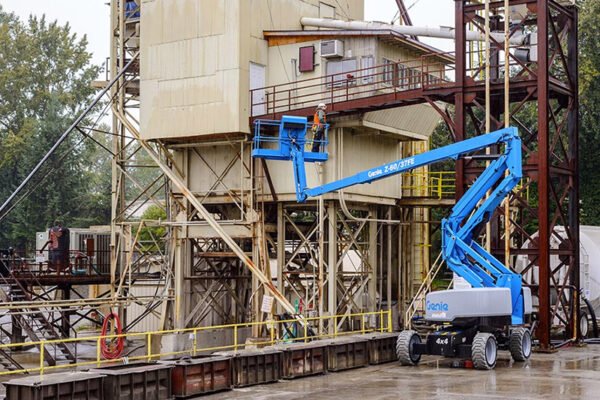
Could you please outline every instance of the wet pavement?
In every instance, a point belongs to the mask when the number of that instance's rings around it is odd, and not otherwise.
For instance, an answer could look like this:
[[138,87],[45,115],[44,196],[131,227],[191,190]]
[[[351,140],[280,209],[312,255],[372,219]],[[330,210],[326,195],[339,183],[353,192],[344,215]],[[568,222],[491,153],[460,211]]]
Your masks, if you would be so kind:
[[492,372],[461,368],[452,368],[448,360],[425,356],[418,367],[403,367],[393,363],[305,378],[239,389],[201,397],[206,400],[223,399],[296,399],[307,398],[312,400],[327,399],[359,399],[363,400],[386,399],[441,399],[445,400],[462,399],[600,399],[600,345],[590,345],[583,347],[573,347],[551,354],[534,353],[531,360],[525,363],[512,363],[507,352],[500,352],[497,367]]

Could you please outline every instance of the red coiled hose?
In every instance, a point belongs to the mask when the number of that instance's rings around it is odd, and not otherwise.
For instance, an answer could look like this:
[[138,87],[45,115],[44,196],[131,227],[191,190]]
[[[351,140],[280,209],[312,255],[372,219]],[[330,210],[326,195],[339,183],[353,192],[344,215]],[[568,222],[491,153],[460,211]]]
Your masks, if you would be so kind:
[[[106,359],[116,359],[120,357],[123,351],[124,345],[124,337],[120,336],[119,338],[102,339],[100,343],[102,356]],[[122,335],[122,328],[120,320],[117,313],[112,312],[106,316],[103,322],[101,336],[108,336],[109,322],[114,319],[114,325],[116,328],[116,335]]]

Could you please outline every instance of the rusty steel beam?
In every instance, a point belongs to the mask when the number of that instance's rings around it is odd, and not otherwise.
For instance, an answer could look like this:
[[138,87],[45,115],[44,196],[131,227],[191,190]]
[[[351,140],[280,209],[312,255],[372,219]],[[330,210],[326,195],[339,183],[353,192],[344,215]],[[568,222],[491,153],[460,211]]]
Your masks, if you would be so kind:
[[[456,87],[462,89],[455,93],[454,97],[455,109],[454,126],[455,124],[455,139],[457,142],[465,139],[466,116],[465,109],[465,94],[464,89],[466,82],[466,29],[467,31],[464,8],[464,1],[455,1],[455,27],[456,31],[455,50],[455,75]],[[455,198],[457,202],[464,193],[465,188],[464,169],[465,166],[463,158],[456,161],[456,185]]]
[[[572,106],[573,110],[569,113],[568,120],[568,130],[569,150],[571,158],[571,168],[574,173],[570,177],[572,185],[572,191],[568,206],[569,219],[573,225],[571,227],[574,241],[576,245],[572,248],[571,265],[578,266],[580,257],[579,234],[580,209],[579,186],[579,101],[578,97],[579,89],[579,73],[578,56],[579,52],[578,43],[578,12],[573,8],[571,23],[571,28],[567,37],[568,45],[568,51],[569,73],[572,74],[571,79],[573,86],[571,89],[574,94]],[[580,314],[580,309],[579,292],[575,300],[575,306],[571,316],[571,321],[578,321]],[[578,268],[571,279],[576,288],[580,288],[580,276]],[[576,341],[582,339],[581,333],[576,325],[571,327],[575,330]]]
[[[396,0],[396,3],[398,7],[399,12],[399,16],[404,25],[411,26],[413,25],[412,21],[408,12],[408,10],[403,0]],[[418,37],[416,36],[409,36],[414,40],[419,41]]]
[[[471,12],[484,10],[485,6],[485,2],[481,1],[468,1],[469,4],[464,7],[465,12],[471,13]],[[511,6],[524,4],[531,5],[535,4],[537,0],[510,0],[510,4]],[[490,6],[490,10],[495,10],[499,8],[504,8],[504,0],[498,0],[496,1],[490,1],[489,8]]]
[[[358,114],[376,110],[380,110],[424,103],[428,102],[426,96],[435,100],[441,100],[445,97],[451,96],[454,91],[454,87],[449,86],[438,90],[423,89],[403,90],[396,90],[391,93],[387,93],[355,99],[350,99],[337,102],[331,102],[328,117],[333,117],[337,115],[347,115]],[[272,111],[264,115],[258,115],[250,117],[250,125],[252,126],[255,120],[259,119],[270,118],[276,120],[280,119],[284,115],[304,116],[309,117],[314,114],[314,107],[312,106],[294,109],[285,109],[281,106],[281,111]]]
[[539,234],[538,245],[539,256],[538,261],[538,291],[539,307],[538,314],[539,320],[536,334],[539,340],[541,350],[550,350],[551,317],[550,310],[550,241],[551,229],[549,223],[550,208],[548,195],[550,182],[549,159],[549,115],[548,80],[549,74],[548,51],[548,12],[546,0],[537,0],[538,53],[538,80],[537,84],[538,100],[538,170],[538,189],[539,193],[538,216],[538,230]]

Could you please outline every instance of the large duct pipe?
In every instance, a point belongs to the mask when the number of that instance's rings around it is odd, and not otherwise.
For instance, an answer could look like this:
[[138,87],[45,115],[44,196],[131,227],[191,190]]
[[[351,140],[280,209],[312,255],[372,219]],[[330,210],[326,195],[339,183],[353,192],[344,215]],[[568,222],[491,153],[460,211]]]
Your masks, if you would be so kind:
[[[403,25],[395,25],[379,22],[355,21],[346,21],[330,19],[301,17],[301,25],[306,26],[324,28],[350,30],[391,30],[400,34],[411,36],[421,36],[437,38],[455,39],[456,32],[454,28],[444,27],[433,28],[429,27],[422,27]],[[481,33],[473,31],[466,31],[466,39],[469,41],[485,41],[485,35]],[[513,45],[523,45],[525,41],[526,36],[521,34],[516,34],[511,37],[510,42]],[[490,37],[499,42],[504,42],[505,38],[504,33],[496,33],[492,32]]]

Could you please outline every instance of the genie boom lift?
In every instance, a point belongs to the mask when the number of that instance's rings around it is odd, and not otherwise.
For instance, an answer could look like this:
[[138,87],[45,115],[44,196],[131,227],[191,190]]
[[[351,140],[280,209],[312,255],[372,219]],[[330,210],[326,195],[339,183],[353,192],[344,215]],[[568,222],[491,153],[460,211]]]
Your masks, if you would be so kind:
[[[473,157],[473,153],[494,146],[504,150],[500,154],[484,157],[490,161],[489,165],[455,205],[448,217],[442,220],[442,255],[449,269],[469,283],[472,288],[435,291],[426,295],[425,321],[438,327],[423,340],[414,330],[403,330],[398,337],[396,350],[402,365],[416,365],[424,354],[471,359],[476,369],[491,369],[495,367],[498,349],[508,349],[515,361],[525,361],[530,357],[532,348],[530,331],[525,327],[526,317],[532,313],[531,290],[522,286],[521,276],[508,268],[482,247],[477,241],[478,234],[492,216],[494,211],[517,184],[522,176],[521,141],[516,128],[503,129],[369,169],[351,176],[313,188],[307,188],[305,162],[326,162],[327,130],[317,152],[313,152],[313,141],[307,138],[308,122],[305,117],[283,116],[281,121],[256,120],[253,157],[292,161],[293,165],[297,202],[304,202],[309,198],[340,190],[354,185],[370,183],[445,160]],[[278,128],[278,136],[267,136],[263,133],[268,126]]]

